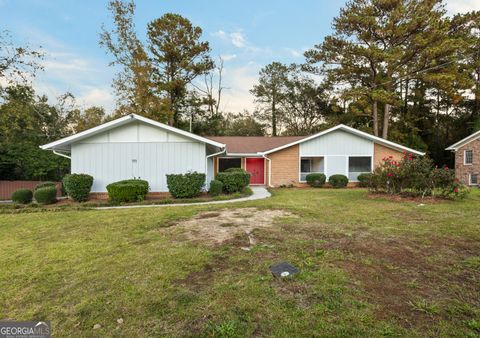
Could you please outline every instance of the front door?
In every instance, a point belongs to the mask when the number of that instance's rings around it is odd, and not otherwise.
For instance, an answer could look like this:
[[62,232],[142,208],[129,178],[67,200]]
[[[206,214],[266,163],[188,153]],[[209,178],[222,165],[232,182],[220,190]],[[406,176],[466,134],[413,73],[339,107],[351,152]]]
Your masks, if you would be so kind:
[[246,161],[246,171],[250,173],[251,175],[250,180],[250,184],[255,185],[255,184],[259,185],[263,185],[264,183],[264,158],[247,158]]

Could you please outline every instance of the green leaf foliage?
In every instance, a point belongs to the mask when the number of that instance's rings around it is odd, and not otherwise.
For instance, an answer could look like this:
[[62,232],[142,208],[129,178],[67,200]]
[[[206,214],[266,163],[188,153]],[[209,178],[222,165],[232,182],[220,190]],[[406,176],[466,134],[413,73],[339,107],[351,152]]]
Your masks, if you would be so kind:
[[205,174],[196,172],[191,172],[184,174],[174,174],[166,175],[167,179],[167,185],[170,193],[173,197],[178,198],[190,198],[198,196],[200,194],[205,183]]
[[66,193],[73,199],[78,202],[82,202],[88,200],[89,195],[93,182],[93,177],[87,174],[70,174],[65,176],[63,180],[63,184],[65,188]]
[[56,196],[57,192],[56,188],[51,186],[47,186],[36,190],[33,194],[34,197],[38,204],[51,204],[56,202]]
[[149,190],[149,185],[147,181],[138,179],[132,179],[130,180],[125,180],[112,183],[107,185],[107,189],[110,200],[117,202],[130,202],[141,201],[145,200],[147,194]]
[[226,193],[230,193],[241,192],[244,188],[248,186],[250,181],[250,174],[244,170],[239,168],[231,168],[226,170],[228,171],[217,173],[216,179],[223,183],[223,189]]
[[322,173],[309,173],[311,174],[307,174],[306,179],[307,184],[308,184],[313,187],[321,187],[325,184],[326,180],[326,176]]
[[37,184],[34,190],[35,190],[45,187],[55,187],[56,189],[56,183],[54,182],[48,181],[44,181],[46,182],[42,182],[38,184]]
[[212,180],[210,183],[209,195],[213,196],[217,196],[221,194],[223,190],[223,184],[221,181],[217,180]]
[[370,185],[370,181],[372,178],[372,174],[370,173],[363,173],[359,175],[358,175],[357,179],[360,187],[367,187]]
[[339,174],[335,174],[330,176],[328,181],[331,186],[335,188],[343,188],[347,186],[348,182],[349,181],[347,176]]
[[13,202],[23,204],[27,204],[31,202],[32,201],[33,195],[32,191],[28,189],[18,189],[12,194],[11,198]]

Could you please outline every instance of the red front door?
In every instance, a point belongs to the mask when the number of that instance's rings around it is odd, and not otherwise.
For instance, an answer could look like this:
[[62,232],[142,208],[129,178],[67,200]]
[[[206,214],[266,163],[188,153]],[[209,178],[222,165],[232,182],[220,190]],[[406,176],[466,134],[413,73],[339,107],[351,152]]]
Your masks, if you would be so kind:
[[250,184],[260,184],[260,185],[264,184],[264,158],[247,158],[246,161],[246,171],[250,173],[251,175],[250,180]]

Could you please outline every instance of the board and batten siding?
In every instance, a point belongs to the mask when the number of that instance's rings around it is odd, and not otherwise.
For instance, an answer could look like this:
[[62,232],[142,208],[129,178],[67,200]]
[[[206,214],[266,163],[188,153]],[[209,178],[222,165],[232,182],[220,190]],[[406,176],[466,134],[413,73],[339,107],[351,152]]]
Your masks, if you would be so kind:
[[126,179],[139,178],[149,181],[151,192],[167,192],[166,174],[174,174],[194,171],[205,173],[206,144],[139,122],[134,122],[91,137],[73,144],[71,150],[71,173],[85,173],[95,177],[91,192],[106,192],[106,186],[110,183]]
[[341,130],[337,130],[313,139],[300,143],[300,157],[324,157],[324,172],[327,178],[335,174],[341,174],[348,177],[348,157],[372,157],[373,163],[374,149],[374,142]]

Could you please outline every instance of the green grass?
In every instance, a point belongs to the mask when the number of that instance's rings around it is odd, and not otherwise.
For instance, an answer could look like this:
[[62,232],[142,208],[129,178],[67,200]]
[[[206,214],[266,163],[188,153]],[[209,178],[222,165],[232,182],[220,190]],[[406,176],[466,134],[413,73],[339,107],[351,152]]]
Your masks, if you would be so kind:
[[[301,189],[277,189],[270,199],[221,205],[113,210],[80,210],[10,214],[0,214],[0,319],[32,320],[52,320],[54,336],[196,336],[213,337],[274,336],[374,337],[387,336],[478,336],[480,332],[480,193],[477,189],[465,200],[434,203],[421,206],[414,202],[397,202],[368,198],[365,190]],[[188,219],[201,212],[252,206],[262,209],[284,209],[299,216],[278,218],[273,227],[254,230],[257,246],[248,251],[241,250],[237,240],[215,246],[186,240],[175,226],[177,220]],[[268,271],[270,264],[287,260],[301,269],[298,275],[282,280],[274,279]],[[116,324],[119,318],[124,320],[123,324]],[[92,330],[97,323],[103,327]]]

